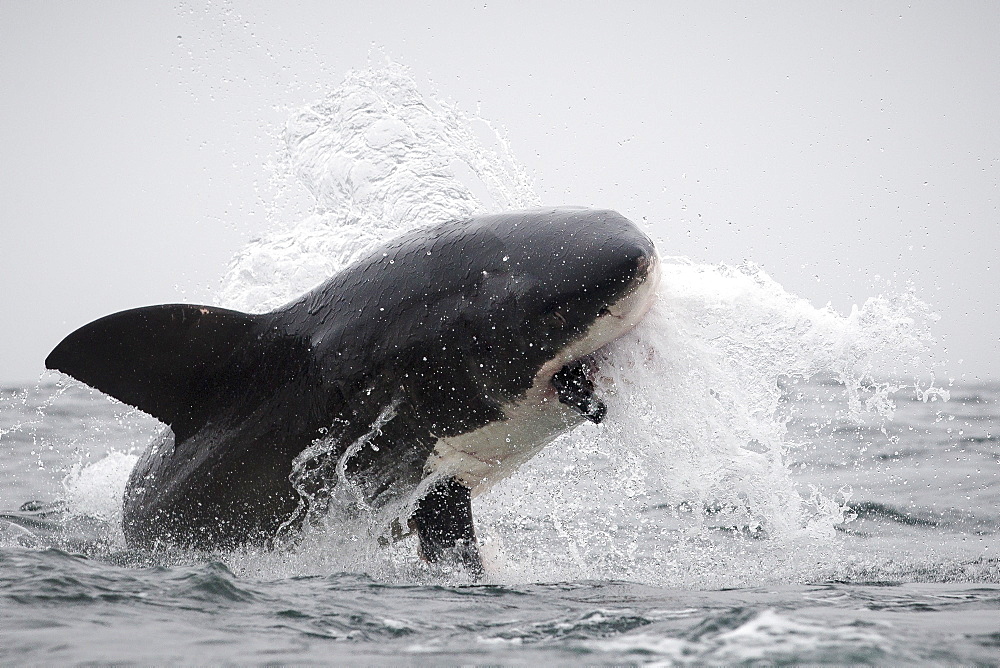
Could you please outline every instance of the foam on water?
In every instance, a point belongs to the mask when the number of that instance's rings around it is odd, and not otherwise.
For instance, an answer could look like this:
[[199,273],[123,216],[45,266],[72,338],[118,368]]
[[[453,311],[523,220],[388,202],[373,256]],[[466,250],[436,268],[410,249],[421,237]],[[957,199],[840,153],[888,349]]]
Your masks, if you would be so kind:
[[116,527],[121,521],[122,500],[129,475],[138,460],[138,456],[119,452],[110,452],[104,458],[85,466],[77,464],[64,481],[66,507],[71,513],[101,519]]
[[590,645],[595,651],[614,652],[626,651],[638,654],[656,655],[662,661],[677,664],[742,665],[769,662],[776,653],[796,657],[796,663],[828,662],[865,664],[892,656],[897,660],[906,655],[878,630],[850,624],[833,625],[824,623],[794,620],[773,610],[754,612],[738,610],[725,613],[695,629],[690,638],[680,638],[648,633],[639,633],[607,640],[591,641]]
[[[706,265],[666,256],[659,302],[636,331],[604,350],[598,386],[610,409],[604,425],[586,425],[557,440],[516,474],[474,502],[489,577],[504,581],[619,579],[697,585],[728,585],[778,578],[803,578],[827,569],[838,560],[833,527],[849,519],[845,506],[850,490],[799,489],[790,476],[787,453],[798,445],[787,436],[788,406],[781,403],[782,383],[818,376],[837,378],[855,411],[891,417],[894,386],[873,381],[880,374],[923,376],[932,314],[912,295],[873,298],[846,316],[791,295],[755,265]],[[224,278],[218,302],[227,307],[258,312],[275,308],[337,272],[377,244],[412,228],[474,214],[540,205],[523,168],[512,156],[505,140],[483,121],[423,96],[401,67],[353,73],[329,97],[294,114],[286,126],[287,166],[315,197],[316,212],[296,224],[281,226],[238,252]],[[406,541],[379,550],[364,527],[344,527],[344,517],[312,527],[294,549],[274,554],[236,554],[227,559],[238,571],[278,575],[361,570],[389,578],[425,577],[428,567],[415,563],[413,545]],[[75,472],[66,493],[71,507],[112,519],[129,466],[119,457]]]

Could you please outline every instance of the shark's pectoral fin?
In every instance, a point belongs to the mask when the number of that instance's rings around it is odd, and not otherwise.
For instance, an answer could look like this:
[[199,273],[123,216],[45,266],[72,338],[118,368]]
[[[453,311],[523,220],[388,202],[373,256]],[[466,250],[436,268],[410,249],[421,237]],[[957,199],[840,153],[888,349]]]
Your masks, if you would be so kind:
[[601,423],[606,415],[607,407],[594,393],[594,383],[587,377],[584,360],[579,360],[563,367],[553,376],[552,385],[556,388],[559,401],[577,410],[586,418],[595,423]]
[[463,566],[475,577],[482,577],[484,571],[477,545],[472,515],[470,489],[454,478],[448,478],[438,482],[419,502],[411,518],[419,538],[421,556],[434,564],[454,560]]
[[174,432],[190,430],[211,411],[212,405],[225,401],[239,385],[232,381],[234,368],[239,368],[249,342],[260,333],[256,316],[209,306],[174,304],[132,309],[107,316],[82,327],[69,335],[50,353],[45,362],[47,368],[63,372],[125,403],[140,409],[174,428]]

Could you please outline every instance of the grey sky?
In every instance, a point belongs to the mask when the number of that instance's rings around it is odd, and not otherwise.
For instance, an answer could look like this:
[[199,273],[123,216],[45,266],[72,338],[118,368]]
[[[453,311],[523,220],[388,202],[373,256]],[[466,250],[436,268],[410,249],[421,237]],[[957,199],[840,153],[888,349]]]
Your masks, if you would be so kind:
[[338,85],[348,69],[367,66],[373,44],[410,69],[424,87],[507,128],[516,155],[534,172],[544,203],[606,206],[652,224],[663,241],[660,252],[712,262],[754,260],[793,293],[844,312],[876,292],[912,286],[943,318],[937,327],[944,375],[971,380],[1000,376],[1000,280],[994,258],[1000,243],[1000,38],[1000,4],[992,2],[892,3],[524,3],[242,3],[174,8],[168,3],[43,3],[6,0],[0,4],[0,308],[0,382],[34,381],[50,348],[78,325],[116,310],[153,303],[210,300],[230,255],[272,219],[294,222],[303,210],[302,192],[273,185],[268,165],[281,150],[277,136],[288,112]]

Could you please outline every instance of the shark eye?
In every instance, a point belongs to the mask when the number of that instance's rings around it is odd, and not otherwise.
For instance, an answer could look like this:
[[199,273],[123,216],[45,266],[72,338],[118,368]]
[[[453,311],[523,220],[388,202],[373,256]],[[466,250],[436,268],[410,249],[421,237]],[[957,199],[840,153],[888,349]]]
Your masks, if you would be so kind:
[[601,317],[611,315],[611,311],[610,310],[607,306],[603,306],[598,313],[598,317]]
[[557,310],[551,310],[543,316],[546,325],[554,329],[563,329],[567,324],[565,317],[561,311]]

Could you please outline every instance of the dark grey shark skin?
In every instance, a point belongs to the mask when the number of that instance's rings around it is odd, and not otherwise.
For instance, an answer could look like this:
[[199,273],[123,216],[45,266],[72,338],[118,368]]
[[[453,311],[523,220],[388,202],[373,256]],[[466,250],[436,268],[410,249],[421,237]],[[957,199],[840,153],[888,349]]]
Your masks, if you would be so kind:
[[[51,353],[45,363],[159,419],[171,428],[163,442],[151,445],[136,464],[124,496],[123,527],[128,544],[146,549],[167,543],[208,550],[270,544],[280,527],[300,521],[300,496],[289,481],[293,460],[320,437],[336,444],[330,457],[339,458],[382,418],[385,422],[347,462],[345,472],[373,508],[408,497],[428,475],[427,462],[439,439],[466,434],[507,417],[507,408],[527,391],[544,365],[585,334],[598,317],[643,282],[657,258],[652,241],[634,225],[614,211],[562,208],[481,216],[416,230],[392,241],[294,301],[270,313],[252,315],[209,306],[163,305],[130,310],[104,317],[70,334]],[[445,477],[423,488],[411,517],[425,558],[435,561],[451,551],[474,572],[481,572],[472,521],[470,489],[456,478]],[[595,422],[605,414],[580,363],[569,363],[554,375],[559,400]]]

